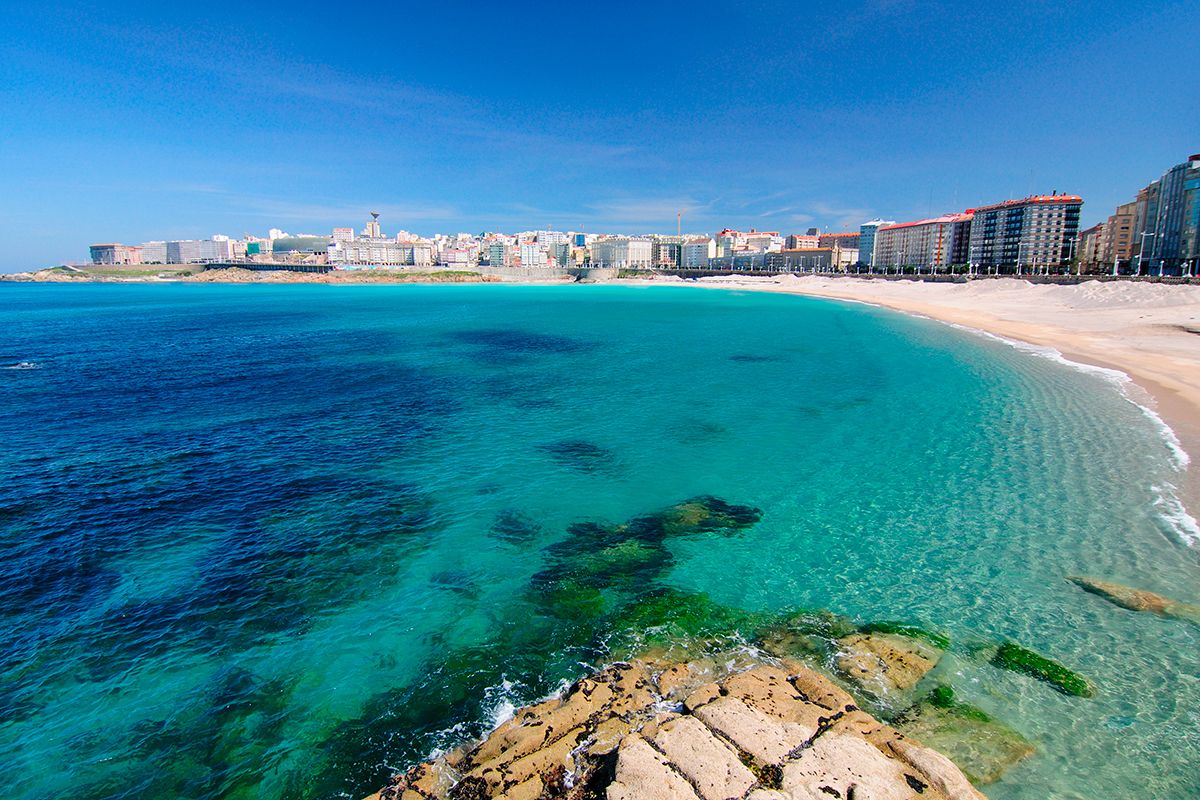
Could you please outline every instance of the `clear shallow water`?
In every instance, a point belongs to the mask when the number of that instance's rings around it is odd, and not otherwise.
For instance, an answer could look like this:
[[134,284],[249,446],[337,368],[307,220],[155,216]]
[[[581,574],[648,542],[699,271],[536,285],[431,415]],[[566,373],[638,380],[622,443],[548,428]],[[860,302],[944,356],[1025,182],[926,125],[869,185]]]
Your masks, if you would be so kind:
[[331,797],[366,794],[393,769],[485,726],[498,709],[545,694],[602,655],[591,631],[546,618],[529,591],[571,522],[621,522],[703,493],[762,509],[762,522],[736,536],[692,536],[673,542],[661,583],[755,612],[821,606],[862,620],[899,618],[937,626],[966,641],[1011,637],[1080,670],[1099,686],[1095,699],[1069,699],[1034,681],[966,659],[951,664],[956,691],[1032,739],[1040,751],[987,790],[992,798],[1186,797],[1200,792],[1200,627],[1121,610],[1072,587],[1063,576],[1086,573],[1200,601],[1200,560],[1162,516],[1161,489],[1180,478],[1156,425],[1104,380],[966,332],[876,309],[799,298],[657,287],[0,286],[0,364],[37,366],[0,372],[0,758],[11,797]]

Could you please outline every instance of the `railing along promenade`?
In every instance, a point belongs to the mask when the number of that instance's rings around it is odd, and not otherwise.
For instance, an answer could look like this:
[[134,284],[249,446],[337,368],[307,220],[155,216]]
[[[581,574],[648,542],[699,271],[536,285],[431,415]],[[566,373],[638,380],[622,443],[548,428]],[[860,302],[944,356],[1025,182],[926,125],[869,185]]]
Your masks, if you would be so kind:
[[[1037,284],[1076,284],[1088,281],[1126,281],[1171,284],[1200,284],[1200,277],[1192,276],[1113,274],[1109,272],[1068,272],[1063,269],[1046,271],[1024,270],[1020,272],[1011,267],[993,271],[935,270],[908,268],[877,270],[862,268],[811,270],[728,269],[665,267],[613,267],[595,264],[542,270],[526,269],[519,267],[455,265],[406,266],[385,266],[390,269],[425,271],[461,268],[495,276],[515,278],[536,278],[563,277],[609,279],[615,277],[632,278],[660,276],[675,276],[686,279],[706,277],[746,277],[815,276],[830,278],[853,278],[888,281],[915,281],[945,283],[964,283],[977,280],[1002,279],[1018,279]],[[224,262],[195,265],[207,269],[239,268],[255,271],[289,271],[307,273],[326,273],[337,269],[337,265],[288,262],[260,262],[233,260]],[[384,268],[368,265],[354,265],[348,269]]]
[[1070,285],[1090,281],[1126,281],[1171,284],[1200,284],[1200,276],[1144,275],[1077,272],[1018,272],[1014,269],[996,272],[966,272],[919,270],[915,268],[886,271],[841,269],[787,271],[759,269],[664,268],[643,269],[622,268],[619,277],[649,277],[654,275],[673,276],[689,279],[704,277],[730,277],[743,276],[768,278],[789,275],[800,277],[810,276],[830,278],[852,278],[887,281],[913,281],[947,283],[964,283],[977,280],[1016,279],[1038,284],[1059,284]]

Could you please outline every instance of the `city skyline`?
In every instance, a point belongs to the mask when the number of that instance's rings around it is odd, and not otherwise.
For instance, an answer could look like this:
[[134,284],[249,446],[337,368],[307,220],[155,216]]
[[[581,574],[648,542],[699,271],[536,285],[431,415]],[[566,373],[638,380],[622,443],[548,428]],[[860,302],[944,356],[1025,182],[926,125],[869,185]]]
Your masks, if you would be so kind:
[[[131,3],[101,10],[75,5],[3,10],[1,41],[13,80],[1,93],[19,113],[7,118],[0,217],[9,246],[0,257],[0,272],[77,259],[89,242],[201,238],[222,230],[234,236],[275,226],[324,232],[375,207],[396,225],[421,232],[539,229],[673,233],[678,210],[685,230],[853,230],[872,217],[916,221],[973,205],[1057,190],[1086,197],[1081,225],[1100,223],[1137,187],[1192,149],[1200,113],[1187,93],[1200,69],[1194,62],[1187,3],[1167,3],[1149,12],[1108,3],[1089,5],[1088,13],[1019,3],[1000,10],[876,1],[858,4],[832,17],[811,6],[694,7],[686,16],[670,10],[583,12],[566,9],[378,9],[370,23],[266,6],[247,21],[242,9],[219,3],[185,15]],[[627,35],[597,36],[613,20],[627,22]]]

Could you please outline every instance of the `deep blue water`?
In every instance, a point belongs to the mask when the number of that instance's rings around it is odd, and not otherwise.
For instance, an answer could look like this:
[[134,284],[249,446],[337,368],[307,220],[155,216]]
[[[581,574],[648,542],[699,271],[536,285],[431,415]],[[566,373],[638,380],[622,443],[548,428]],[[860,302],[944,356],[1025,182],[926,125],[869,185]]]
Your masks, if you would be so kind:
[[1039,752],[986,791],[994,798],[1186,797],[1200,794],[1200,627],[1120,610],[1072,587],[1064,575],[1093,574],[1198,601],[1200,562],[1162,512],[1180,472],[1154,423],[1107,381],[966,332],[868,307],[790,297],[664,287],[44,285],[0,284],[0,365],[34,364],[0,371],[0,752],[8,798],[355,797],[374,790],[389,771],[485,727],[498,708],[541,696],[605,656],[603,636],[533,602],[530,588],[579,537],[578,522],[623,522],[700,494],[761,508],[761,521],[736,536],[691,536],[671,544],[654,580],[745,610],[825,607],[861,620],[901,618],[936,626],[966,641],[1013,637],[1085,672],[1100,688],[1095,699],[1067,698],[1034,681],[965,659],[953,669],[956,691],[1033,740]]

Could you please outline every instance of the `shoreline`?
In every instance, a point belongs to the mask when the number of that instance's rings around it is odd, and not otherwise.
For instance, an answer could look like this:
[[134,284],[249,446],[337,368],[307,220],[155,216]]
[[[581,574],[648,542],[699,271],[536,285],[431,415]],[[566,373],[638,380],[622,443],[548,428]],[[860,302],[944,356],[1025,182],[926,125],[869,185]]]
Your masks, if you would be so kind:
[[[1045,351],[1031,355],[1057,355],[1072,368],[1104,370],[1127,385],[1118,387],[1127,399],[1163,427],[1167,446],[1174,451],[1170,439],[1173,435],[1182,454],[1179,484],[1175,487],[1187,509],[1200,507],[1200,490],[1192,460],[1200,451],[1200,337],[1200,292],[1200,287],[1154,287],[1131,284],[1104,284],[1106,297],[1091,307],[1060,295],[1087,292],[1089,283],[1072,286],[1044,286],[1016,280],[990,281],[990,286],[883,281],[855,278],[798,277],[789,275],[777,278],[727,277],[694,280],[618,280],[623,285],[675,285],[734,291],[772,292],[871,305],[965,329],[977,335],[992,336],[1012,346],[1026,345]],[[1153,293],[1159,297],[1136,297]]]

